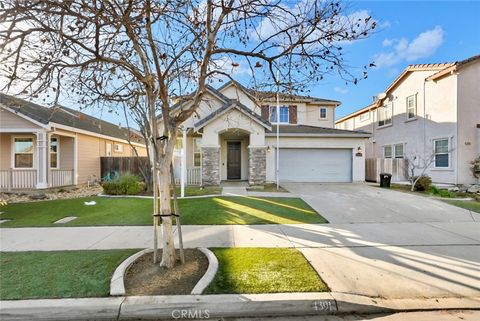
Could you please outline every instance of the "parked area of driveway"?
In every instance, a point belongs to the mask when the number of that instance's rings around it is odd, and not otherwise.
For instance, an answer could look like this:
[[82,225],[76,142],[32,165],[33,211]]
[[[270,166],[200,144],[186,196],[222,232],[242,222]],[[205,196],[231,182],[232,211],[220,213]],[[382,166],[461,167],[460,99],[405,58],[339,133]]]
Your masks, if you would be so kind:
[[[330,224],[224,225],[183,226],[183,238],[186,247],[295,247],[300,249],[332,291],[386,298],[476,297],[480,297],[480,215],[428,198],[395,191],[385,190],[364,184],[286,184],[286,188],[300,197],[330,221]],[[103,227],[6,228],[0,230],[1,251],[32,251],[98,249],[142,248],[152,247],[152,228],[147,226],[107,226]]]
[[331,223],[392,223],[415,222],[465,222],[480,221],[480,215],[458,207],[430,198],[378,187],[363,183],[353,184],[326,184],[288,183],[290,184],[281,184],[291,192],[299,196]]

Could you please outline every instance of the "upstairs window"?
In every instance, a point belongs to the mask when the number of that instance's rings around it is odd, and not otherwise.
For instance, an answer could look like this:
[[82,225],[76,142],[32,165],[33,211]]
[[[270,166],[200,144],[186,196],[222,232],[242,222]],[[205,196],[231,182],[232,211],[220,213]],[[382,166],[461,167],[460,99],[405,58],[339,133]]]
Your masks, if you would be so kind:
[[34,145],[32,137],[15,137],[14,140],[14,168],[33,168],[34,150]]
[[289,123],[289,110],[288,106],[280,106],[280,113],[279,122],[277,119],[277,107],[275,106],[270,106],[270,117],[269,119],[271,123]]
[[381,127],[386,126],[392,124],[392,104],[390,103],[386,105],[378,108],[378,126]]
[[327,108],[323,107],[321,107],[320,110],[320,119],[327,119]]
[[406,108],[407,120],[415,118],[417,113],[416,95],[412,95],[406,98]]
[[449,166],[449,143],[448,139],[440,139],[434,141],[435,164],[436,169],[437,168],[448,168]]
[[50,168],[58,168],[59,163],[58,158],[58,151],[59,147],[58,138],[56,137],[51,137],[50,140]]

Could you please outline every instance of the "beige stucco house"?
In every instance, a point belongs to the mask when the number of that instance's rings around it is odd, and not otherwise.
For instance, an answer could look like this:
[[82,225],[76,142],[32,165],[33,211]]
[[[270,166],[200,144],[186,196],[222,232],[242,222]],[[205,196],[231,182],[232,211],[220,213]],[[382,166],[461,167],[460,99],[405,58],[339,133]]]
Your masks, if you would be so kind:
[[336,129],[363,130],[373,133],[366,143],[366,158],[414,158],[428,160],[433,159],[426,173],[437,183],[456,184],[469,184],[477,182],[470,169],[470,162],[480,155],[480,55],[453,63],[409,65],[383,93],[379,94],[375,102],[336,121]]
[[[146,156],[146,149],[139,136],[125,128],[104,121],[75,110],[60,106],[49,108],[7,95],[0,94],[0,190],[29,189],[41,189],[64,186],[84,184],[95,181],[100,180],[100,156],[135,156],[134,147],[140,156]],[[128,141],[129,134],[131,145]]]
[[[245,180],[252,184],[276,181],[276,151],[277,147],[276,134],[279,125],[279,180],[286,182],[351,182],[364,180],[364,143],[369,134],[362,131],[341,130],[334,128],[335,108],[341,104],[337,101],[297,95],[280,94],[280,110],[278,120],[276,116],[276,93],[254,91],[246,88],[236,82],[232,81],[217,89],[209,87],[197,112],[183,124],[183,133],[177,145],[176,159],[180,160],[184,154],[187,184],[218,185],[221,181],[236,180]],[[188,107],[191,102],[187,98],[180,101],[173,107],[172,114]],[[176,175],[180,175],[181,161],[175,161]],[[159,126],[162,131],[162,123],[160,119]]]

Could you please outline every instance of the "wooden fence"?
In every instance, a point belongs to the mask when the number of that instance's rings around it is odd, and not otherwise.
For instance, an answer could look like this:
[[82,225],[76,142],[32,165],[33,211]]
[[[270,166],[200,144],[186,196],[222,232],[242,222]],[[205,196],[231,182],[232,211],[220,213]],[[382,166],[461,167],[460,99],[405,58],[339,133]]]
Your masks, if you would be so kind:
[[378,182],[380,173],[387,173],[392,174],[392,181],[404,181],[408,180],[408,164],[406,159],[398,159],[370,158],[365,159],[366,181]]
[[101,174],[102,180],[108,174],[113,171],[114,171],[121,175],[127,173],[137,175],[143,179],[142,169],[146,174],[150,175],[150,165],[148,157],[137,157],[101,157]]

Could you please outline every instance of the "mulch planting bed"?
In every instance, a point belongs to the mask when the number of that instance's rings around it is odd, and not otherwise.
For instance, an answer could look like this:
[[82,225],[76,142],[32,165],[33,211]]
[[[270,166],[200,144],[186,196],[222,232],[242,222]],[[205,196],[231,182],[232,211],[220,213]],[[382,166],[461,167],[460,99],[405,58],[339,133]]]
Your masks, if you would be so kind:
[[[149,253],[144,255],[135,261],[129,268],[126,273],[125,280],[126,295],[185,295],[190,293],[197,283],[205,273],[208,267],[208,260],[202,252],[196,249],[185,249],[185,265],[180,263],[178,250],[177,253],[177,261],[175,266],[171,269],[160,267],[159,263],[153,264],[153,253]],[[161,249],[158,256],[160,261],[161,255]]]

